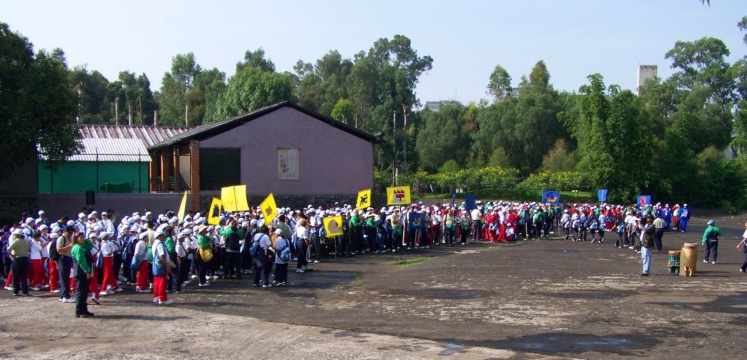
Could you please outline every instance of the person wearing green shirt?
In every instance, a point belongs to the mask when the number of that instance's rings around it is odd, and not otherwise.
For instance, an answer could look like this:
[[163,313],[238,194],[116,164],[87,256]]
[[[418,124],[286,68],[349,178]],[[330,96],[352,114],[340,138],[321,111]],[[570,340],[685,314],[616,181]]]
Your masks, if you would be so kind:
[[74,243],[71,252],[72,257],[75,261],[76,265],[75,279],[76,283],[75,300],[75,317],[92,317],[95,315],[88,311],[87,299],[91,280],[93,273],[93,258],[91,252],[94,246],[90,239],[85,239],[83,233],[77,233],[74,238]]
[[352,254],[362,253],[363,249],[363,220],[359,213],[357,209],[353,211],[353,214],[350,220],[350,224],[352,229],[352,245],[355,250]]
[[710,255],[712,252],[713,256],[712,264],[716,264],[717,259],[718,241],[718,236],[722,235],[720,228],[716,227],[714,220],[709,220],[707,223],[708,226],[704,232],[702,239],[701,245],[706,245],[705,257],[703,261],[708,264]]
[[223,278],[226,279],[234,275],[237,279],[241,279],[241,262],[240,253],[242,234],[238,226],[238,221],[229,219],[229,226],[225,226],[220,230],[220,234],[224,237],[226,253],[225,260],[223,266]]
[[[208,262],[204,261],[199,254],[195,254],[195,260],[197,260],[199,280],[199,286],[203,287],[211,285],[206,278],[208,267]],[[201,249],[207,249],[209,252],[211,248],[212,239],[207,233],[207,226],[201,224],[198,230],[198,247]]]

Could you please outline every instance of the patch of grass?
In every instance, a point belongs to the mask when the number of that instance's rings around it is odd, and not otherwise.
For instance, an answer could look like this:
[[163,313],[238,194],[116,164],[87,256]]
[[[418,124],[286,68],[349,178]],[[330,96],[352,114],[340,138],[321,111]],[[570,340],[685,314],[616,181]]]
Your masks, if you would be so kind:
[[343,288],[348,289],[352,289],[358,287],[362,287],[364,284],[364,282],[360,273],[355,273],[354,281],[351,282],[351,284]]
[[431,259],[432,258],[423,257],[419,257],[417,258],[409,259],[398,261],[393,261],[387,262],[387,264],[392,265],[398,268],[403,268],[423,262]]

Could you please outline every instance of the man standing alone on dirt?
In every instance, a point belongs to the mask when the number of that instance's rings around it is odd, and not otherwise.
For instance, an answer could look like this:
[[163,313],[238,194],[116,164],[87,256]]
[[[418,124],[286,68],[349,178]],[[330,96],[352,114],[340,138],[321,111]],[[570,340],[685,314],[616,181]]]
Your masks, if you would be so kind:
[[646,224],[641,226],[640,221],[638,227],[642,230],[641,237],[641,255],[643,262],[643,270],[640,276],[649,276],[650,271],[651,253],[652,248],[654,248],[655,228],[653,224],[652,224],[654,218],[650,215],[645,218]]
[[718,236],[722,235],[721,230],[715,226],[715,221],[710,219],[707,223],[708,226],[704,232],[701,245],[706,245],[705,257],[703,262],[707,263],[709,260],[711,252],[713,256],[712,264],[716,265],[718,246]]
[[659,213],[653,223],[655,230],[655,246],[658,252],[662,250],[662,241],[663,235],[667,225],[665,221]]

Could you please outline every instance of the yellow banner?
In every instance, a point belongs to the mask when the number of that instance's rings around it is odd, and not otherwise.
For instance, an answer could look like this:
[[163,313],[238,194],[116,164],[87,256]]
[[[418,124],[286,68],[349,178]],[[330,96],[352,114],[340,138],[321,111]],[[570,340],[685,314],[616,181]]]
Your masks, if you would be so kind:
[[409,186],[401,186],[397,187],[387,187],[387,205],[403,205],[411,203],[410,188]]
[[187,198],[187,191],[185,191],[184,195],[179,208],[177,215],[180,221],[183,220],[184,217],[186,213],[186,207],[188,199]]
[[227,211],[236,211],[236,204],[234,192],[234,187],[233,186],[229,187],[225,187],[221,188],[221,201],[226,212]]
[[370,207],[372,203],[371,194],[371,189],[366,189],[368,190],[363,190],[358,193],[358,197],[357,202],[356,209],[361,210],[359,209],[364,209]]
[[244,211],[249,210],[248,202],[246,196],[246,185],[236,185],[238,186],[225,187],[221,188],[221,199],[225,211]]
[[264,217],[264,221],[265,225],[269,227],[272,223],[274,219],[277,215],[277,210],[276,205],[273,194],[271,192],[264,201],[260,204],[260,207]]
[[340,236],[343,235],[342,224],[342,216],[334,216],[332,217],[327,217],[323,219],[323,223],[326,231],[326,237],[329,238],[336,236]]
[[209,225],[219,225],[221,213],[222,204],[221,200],[217,198],[213,198],[210,208],[207,215]]
[[246,185],[238,185],[234,187],[234,192],[236,208],[235,212],[236,211],[248,211],[250,208],[248,204],[247,198],[247,194]]

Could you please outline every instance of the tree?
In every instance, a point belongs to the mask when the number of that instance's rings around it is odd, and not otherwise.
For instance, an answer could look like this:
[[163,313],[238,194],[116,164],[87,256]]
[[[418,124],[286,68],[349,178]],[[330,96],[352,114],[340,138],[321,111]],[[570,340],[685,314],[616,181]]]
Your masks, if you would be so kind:
[[[164,74],[161,90],[156,96],[160,107],[159,123],[173,125],[184,124],[187,101],[187,94],[193,89],[196,77],[203,71],[197,63],[194,54],[191,52],[186,54],[178,54],[172,58],[172,64],[171,71]],[[191,115],[189,125],[194,125],[197,119]]]
[[236,68],[236,74],[248,67],[254,67],[266,72],[275,72],[275,66],[271,59],[265,59],[265,52],[261,47],[253,51],[246,50],[244,57],[244,61],[237,63]]
[[575,169],[578,161],[574,152],[569,152],[566,140],[561,138],[557,140],[550,150],[543,158],[541,169],[545,171],[556,172],[570,171]]
[[636,195],[649,188],[652,182],[654,145],[650,117],[642,108],[641,100],[629,90],[622,91],[615,85],[606,87],[600,74],[593,74],[588,77],[590,83],[579,88],[582,95],[578,100],[580,116],[571,127],[573,137],[577,139],[580,153],[579,169],[588,174],[593,186],[610,189],[610,198],[614,201],[631,201]]
[[345,99],[340,99],[332,110],[331,117],[339,121],[341,121],[347,124],[350,120],[351,121],[354,115],[352,104],[349,100]]
[[226,118],[244,113],[258,108],[279,102],[292,100],[293,87],[289,74],[281,74],[273,72],[266,72],[259,68],[255,67],[246,67],[239,73],[233,76],[228,82],[226,89],[219,95],[217,105],[217,113],[219,118]]
[[502,67],[500,65],[496,65],[495,69],[491,74],[489,83],[487,87],[487,93],[493,96],[495,102],[503,100],[509,96],[511,96],[511,77],[507,71]]
[[0,173],[0,178],[5,178],[18,166],[36,156],[37,149],[46,155],[53,167],[78,151],[79,146],[76,141],[79,134],[76,127],[77,97],[70,84],[70,76],[63,52],[57,48],[51,53],[40,51],[34,54],[32,44],[24,37],[18,33],[14,33],[6,23],[0,23],[0,131],[3,135],[3,140],[0,144],[0,166],[5,170]]
[[423,110],[423,127],[417,136],[416,149],[422,166],[430,170],[436,170],[449,160],[454,160],[459,164],[465,164],[469,153],[471,142],[467,128],[467,121],[462,110],[454,105],[445,105],[437,112]]
[[70,71],[70,82],[75,91],[78,92],[78,113],[79,121],[84,124],[100,124],[109,123],[111,118],[111,113],[108,108],[110,104],[107,100],[107,89],[109,82],[100,72],[94,70],[90,72],[85,66],[79,66]]

